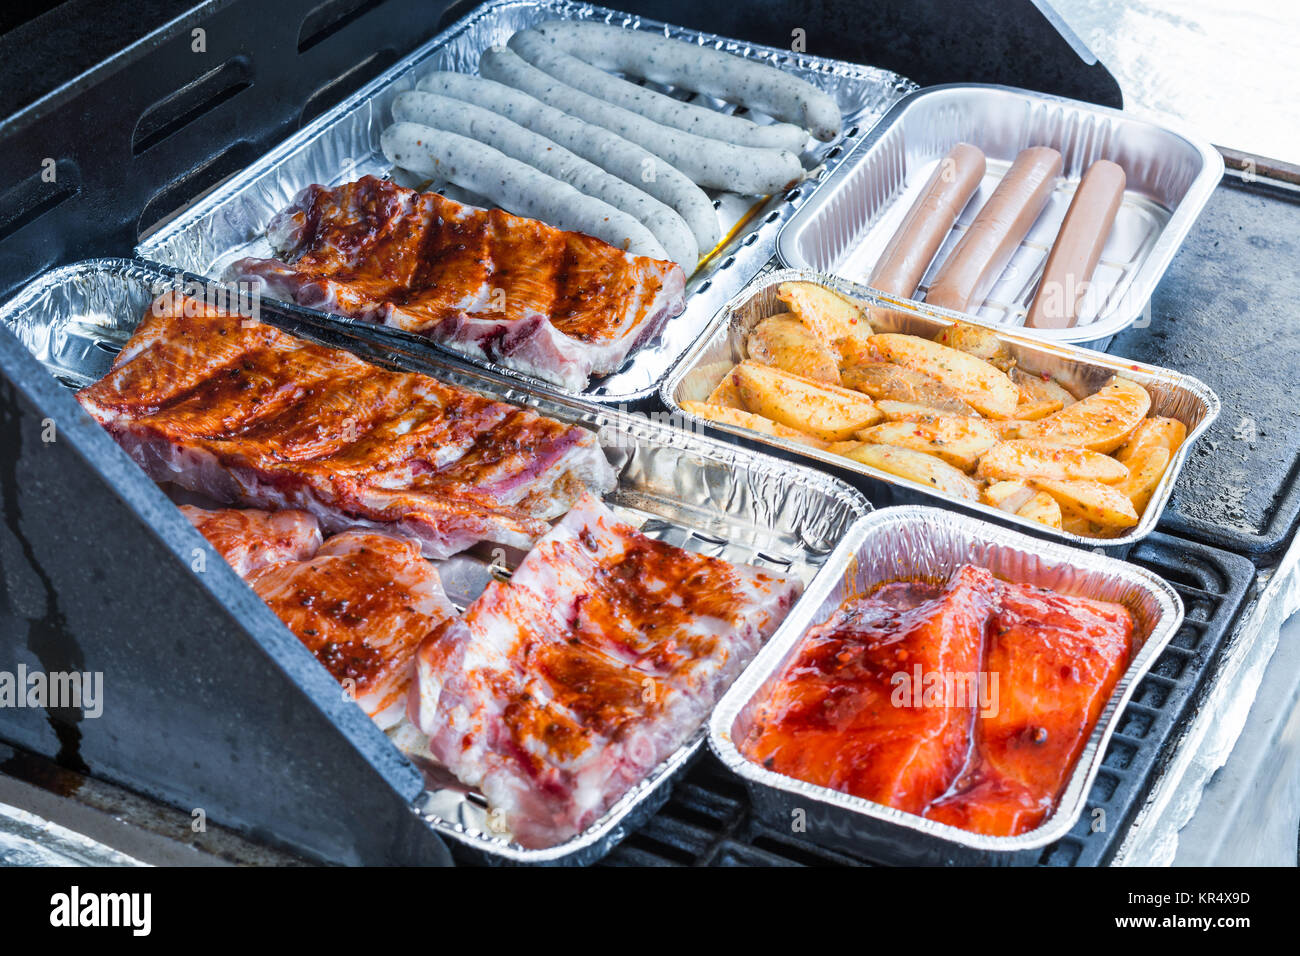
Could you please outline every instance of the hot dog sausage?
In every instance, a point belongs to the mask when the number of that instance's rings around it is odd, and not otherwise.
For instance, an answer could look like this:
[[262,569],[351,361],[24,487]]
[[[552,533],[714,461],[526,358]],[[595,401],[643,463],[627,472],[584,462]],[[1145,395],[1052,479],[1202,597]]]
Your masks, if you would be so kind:
[[1033,147],[1022,151],[970,226],[939,269],[927,292],[926,303],[958,311],[974,311],[980,307],[1049,199],[1062,168],[1062,157],[1058,151],[1045,147]]
[[971,144],[959,143],[941,161],[886,247],[868,280],[869,286],[893,295],[911,297],[915,292],[926,270],[965,206],[979,186],[986,169],[985,155]]
[[1078,310],[1092,277],[1123,198],[1126,182],[1124,170],[1112,161],[1100,160],[1091,165],[1080,182],[1046,262],[1041,282],[1028,315],[1026,327],[1043,329],[1073,328],[1078,318]]

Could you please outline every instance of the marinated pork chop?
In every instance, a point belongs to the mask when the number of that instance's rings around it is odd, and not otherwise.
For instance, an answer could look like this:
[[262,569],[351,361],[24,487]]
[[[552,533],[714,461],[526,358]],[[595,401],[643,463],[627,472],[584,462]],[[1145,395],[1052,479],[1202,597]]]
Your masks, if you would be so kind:
[[180,510],[241,577],[246,577],[252,572],[283,561],[308,559],[313,556],[321,545],[322,538],[316,518],[305,512],[296,510],[271,512],[254,509],[225,509],[209,510],[182,504]]
[[562,514],[586,487],[602,494],[613,486],[616,476],[591,432],[416,374],[383,370],[341,350],[317,346],[266,325],[225,314],[205,304],[169,293],[157,299],[105,378],[78,393],[82,404],[155,481],[169,481],[223,503],[311,512],[326,533],[355,528],[387,528],[418,539],[427,557],[447,557],[483,539],[525,548],[548,530],[547,520]]
[[458,618],[449,621],[419,649],[412,717],[430,738],[430,751],[466,785],[479,788],[515,840],[530,848],[557,845],[582,830],[696,731],[717,699],[775,629],[801,590],[799,582],[770,572],[688,552],[640,534],[587,495],[526,557],[507,583],[495,582]]
[[230,265],[227,279],[264,282],[270,296],[423,334],[447,346],[578,391],[590,376],[614,372],[632,351],[655,336],[684,306],[684,273],[674,263],[632,255],[591,236],[559,230],[537,221],[460,204],[434,193],[419,193],[371,176],[333,189],[310,185],[268,225],[268,239],[282,259],[244,259]]
[[384,730],[396,724],[405,713],[417,646],[437,627],[457,613],[443,592],[439,575],[414,542],[379,533],[347,532],[329,538],[311,559],[276,564],[253,572],[249,580],[255,591]]

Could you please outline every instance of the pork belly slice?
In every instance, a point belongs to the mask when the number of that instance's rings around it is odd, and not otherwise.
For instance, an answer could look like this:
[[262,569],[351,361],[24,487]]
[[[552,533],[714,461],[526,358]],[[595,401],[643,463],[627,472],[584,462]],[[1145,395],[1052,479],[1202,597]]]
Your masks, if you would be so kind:
[[457,203],[434,193],[419,193],[371,176],[333,189],[312,185],[269,223],[267,236],[280,259],[243,259],[230,265],[226,278],[263,284],[271,296],[421,334],[455,350],[520,371],[575,391],[583,389],[591,376],[615,372],[631,352],[659,334],[666,320],[683,310],[685,276],[677,264],[632,255],[591,236],[559,230],[538,221]]
[[601,494],[614,486],[615,476],[593,433],[420,375],[377,368],[346,352],[315,345],[263,324],[247,322],[190,299],[168,294],[156,301],[106,377],[77,394],[82,404],[154,480],[172,482],[220,502],[278,510],[298,508],[314,515],[325,533],[355,528],[390,529],[417,539],[428,557],[443,558],[483,540],[525,548],[548,530],[547,520],[562,514],[585,488]]
[[986,625],[994,609],[996,582],[988,571],[965,565],[942,590],[919,582],[893,585],[873,595],[850,599],[823,623],[809,630],[795,655],[757,708],[751,730],[740,746],[746,756],[772,771],[916,814],[948,789],[964,764],[978,696],[967,689],[978,680]]
[[581,831],[697,731],[718,698],[777,626],[802,589],[798,581],[767,571],[696,554],[650,539],[623,522],[589,494],[526,556],[507,583],[495,582],[457,619],[447,622],[421,646],[417,657],[418,691],[412,697],[412,718],[430,739],[430,751],[465,784],[482,790],[498,819],[520,844],[531,847],[555,846]]
[[1133,624],[1130,613],[1122,605],[1063,595],[1025,585],[1000,584],[1000,606],[993,619],[986,668],[998,678],[996,700],[976,721],[974,750],[969,763],[950,792],[924,813],[931,819],[983,834],[1008,837],[1035,829],[1052,812],[1093,729],[1131,657]]
[[241,577],[246,577],[252,572],[283,561],[304,560],[314,556],[321,544],[322,538],[316,518],[305,512],[294,510],[272,512],[254,509],[222,509],[210,510],[182,504],[179,509],[191,523],[212,545]]
[[417,645],[456,612],[444,593],[438,573],[413,541],[373,532],[346,532],[330,538],[307,560],[283,562],[253,571],[248,579],[254,590],[383,730],[396,725],[406,710]]

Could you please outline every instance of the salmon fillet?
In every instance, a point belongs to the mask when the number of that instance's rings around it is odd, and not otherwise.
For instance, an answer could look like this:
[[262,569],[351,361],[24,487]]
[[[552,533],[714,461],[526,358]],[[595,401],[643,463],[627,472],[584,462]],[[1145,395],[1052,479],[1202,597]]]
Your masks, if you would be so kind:
[[756,710],[751,729],[739,748],[747,757],[773,771],[916,814],[949,788],[965,761],[978,698],[971,692],[950,693],[937,678],[957,675],[973,683],[980,668],[986,623],[993,611],[997,583],[988,571],[965,565],[942,590],[919,582],[890,586],[872,595],[850,599],[825,622],[809,630],[796,654]]
[[1007,837],[1037,828],[1056,805],[1077,760],[1132,654],[1133,622],[1128,610],[1121,605],[1059,594],[1025,585],[1000,583],[999,606],[992,623],[986,669],[999,678],[996,706],[976,721],[973,756],[950,792],[924,813],[931,819],[983,834]]

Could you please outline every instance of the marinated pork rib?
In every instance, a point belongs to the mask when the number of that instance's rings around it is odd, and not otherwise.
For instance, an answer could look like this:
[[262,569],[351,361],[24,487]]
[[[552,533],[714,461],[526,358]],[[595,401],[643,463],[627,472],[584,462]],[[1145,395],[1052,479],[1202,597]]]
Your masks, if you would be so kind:
[[591,236],[558,230],[537,221],[460,204],[433,193],[421,193],[369,176],[334,189],[311,185],[269,223],[267,237],[281,259],[243,259],[231,265],[227,278],[265,283],[271,296],[425,335],[450,347],[575,390],[584,388],[589,377],[616,371],[630,352],[657,335],[666,321],[684,307],[684,275],[679,265],[629,254]]
[[227,315],[202,303],[168,294],[156,301],[106,377],[78,393],[80,402],[154,480],[171,482],[223,503],[278,509],[299,508],[316,516],[324,533],[356,528],[384,528],[415,537],[428,557],[444,558],[483,539],[525,548],[549,529],[546,520],[562,514],[586,487],[600,494],[614,486],[614,473],[592,433],[419,375],[379,369],[344,351],[317,346],[266,325]]
[[971,831],[996,836],[1016,835],[1036,828],[1054,808],[1080,754],[1128,662],[1132,647],[1133,620],[1124,606],[1063,595],[1023,585],[1000,584],[1000,606],[992,622],[986,670],[998,676],[997,704],[976,721],[974,754],[950,793],[927,809],[926,817]]
[[182,504],[180,510],[241,577],[247,577],[252,572],[283,561],[308,559],[316,553],[321,544],[322,538],[316,518],[303,511],[291,510],[272,512],[253,509],[227,509],[209,510]]
[[[948,789],[966,759],[978,698],[974,691],[982,655],[985,624],[993,610],[996,582],[987,570],[963,566],[943,591],[921,582],[892,585],[871,596],[851,599],[825,622],[809,630],[797,654],[757,710],[750,732],[740,748],[749,758],[774,771],[916,814]],[[961,675],[962,682],[939,679]]]
[[406,708],[415,651],[421,640],[456,611],[445,595],[434,566],[422,558],[416,542],[373,532],[346,532],[323,543],[314,518],[302,511],[210,510],[181,505],[182,512],[209,541],[384,730],[397,723]]
[[257,593],[383,730],[395,725],[406,711],[417,646],[437,627],[457,613],[444,594],[439,575],[431,563],[421,557],[417,543],[375,532],[346,532],[329,538],[310,560],[285,562],[253,572],[249,580]]
[[620,521],[595,498],[586,495],[527,556],[507,583],[492,583],[461,618],[450,620],[421,646],[417,657],[418,691],[412,697],[412,717],[430,738],[430,751],[466,785],[479,788],[516,840],[529,848],[556,845],[579,832],[692,735],[719,697],[778,624],[802,588],[798,582],[770,572],[688,552],[648,538]]

